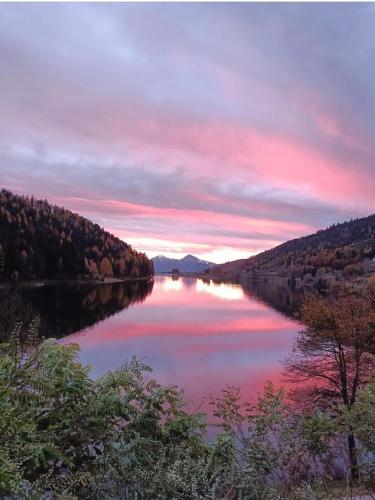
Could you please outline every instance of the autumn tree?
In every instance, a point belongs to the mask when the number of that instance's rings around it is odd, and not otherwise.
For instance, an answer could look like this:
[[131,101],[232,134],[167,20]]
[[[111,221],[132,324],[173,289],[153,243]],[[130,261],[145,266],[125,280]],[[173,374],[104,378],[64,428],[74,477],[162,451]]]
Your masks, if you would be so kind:
[[2,275],[5,269],[5,255],[4,250],[1,244],[0,245],[0,276]]
[[57,272],[58,276],[61,276],[63,272],[63,261],[61,255],[58,260],[57,267]]
[[124,257],[121,257],[117,262],[117,266],[116,264],[118,274],[121,276],[123,276],[125,273],[126,269],[126,265]]
[[113,271],[111,261],[106,257],[104,257],[101,262],[100,267],[100,271],[103,277],[112,277],[113,275]]
[[[294,399],[307,407],[320,407],[335,413],[341,403],[349,412],[355,407],[358,391],[364,387],[375,374],[375,294],[369,292],[365,297],[350,292],[330,299],[308,297],[302,306],[301,319],[306,328],[299,333],[291,355],[285,360],[285,371],[289,382],[303,384],[291,394]],[[349,426],[347,430],[347,446],[352,480],[357,480],[359,476],[356,441],[353,428]]]

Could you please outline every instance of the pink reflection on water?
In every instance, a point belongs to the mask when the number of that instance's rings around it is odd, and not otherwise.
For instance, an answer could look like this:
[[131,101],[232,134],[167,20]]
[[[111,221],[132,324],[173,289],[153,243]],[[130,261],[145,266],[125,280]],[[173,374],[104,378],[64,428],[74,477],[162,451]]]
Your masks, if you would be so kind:
[[81,347],[81,359],[83,363],[92,365],[92,375],[96,376],[120,366],[134,355],[142,359],[154,369],[153,376],[162,384],[175,384],[183,388],[188,399],[197,407],[208,394],[216,394],[227,385],[239,385],[247,396],[256,396],[262,389],[266,380],[270,379],[277,384],[281,384],[281,361],[288,354],[298,328],[298,324],[253,298],[246,297],[240,286],[207,284],[195,279],[180,279],[176,281],[169,277],[157,277],[152,294],[144,303],[130,307],[85,331],[66,338],[64,342],[77,342]]

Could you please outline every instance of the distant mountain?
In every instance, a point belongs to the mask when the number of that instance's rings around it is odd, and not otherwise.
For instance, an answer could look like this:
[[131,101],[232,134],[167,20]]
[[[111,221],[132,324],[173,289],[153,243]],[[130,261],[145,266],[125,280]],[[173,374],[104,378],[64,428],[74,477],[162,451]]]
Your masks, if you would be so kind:
[[194,256],[189,254],[184,257],[180,259],[173,259],[160,255],[152,259],[153,264],[155,273],[172,273],[175,269],[182,273],[195,272],[202,272],[208,270],[216,264],[207,261],[201,260]]
[[137,252],[124,242],[89,220],[61,207],[51,205],[45,200],[37,200],[33,197],[18,196],[4,189],[0,193],[0,281],[38,280],[43,279],[98,279],[108,277],[122,278],[129,277],[145,277],[154,273],[152,263],[145,254]]
[[375,215],[335,225],[307,236],[288,241],[276,247],[249,258],[231,262],[213,267],[208,273],[212,278],[234,280],[284,278],[293,286],[299,286],[309,285],[324,288],[328,286],[333,286],[347,280],[362,282],[367,281],[374,285],[375,279]]

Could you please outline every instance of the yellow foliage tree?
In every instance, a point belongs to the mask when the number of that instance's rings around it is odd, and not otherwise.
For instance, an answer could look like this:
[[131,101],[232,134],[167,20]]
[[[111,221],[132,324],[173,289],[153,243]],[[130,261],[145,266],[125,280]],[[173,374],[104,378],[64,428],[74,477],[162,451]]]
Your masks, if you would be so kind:
[[125,259],[122,256],[118,261],[118,268],[120,275],[123,275],[125,273],[126,267]]
[[101,262],[100,267],[100,271],[103,277],[112,277],[113,275],[113,270],[112,265],[110,261],[107,257],[104,257]]

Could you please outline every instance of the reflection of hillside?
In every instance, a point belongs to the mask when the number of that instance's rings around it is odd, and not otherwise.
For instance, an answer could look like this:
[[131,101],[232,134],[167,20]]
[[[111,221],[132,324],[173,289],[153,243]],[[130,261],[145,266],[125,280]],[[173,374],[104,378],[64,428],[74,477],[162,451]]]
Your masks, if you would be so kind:
[[298,311],[301,305],[304,296],[304,292],[300,290],[295,290],[284,284],[275,280],[271,282],[265,281],[247,281],[242,284],[245,294],[251,298],[257,298],[273,308],[286,315],[291,317],[295,317],[295,315]]
[[[30,316],[40,315],[41,321],[41,336],[61,338],[91,326],[137,302],[143,302],[152,291],[153,283],[145,280],[138,281],[100,285],[94,287],[58,286],[42,287],[38,289],[24,290],[19,293],[16,302],[19,306],[13,308],[12,315],[15,321],[24,321],[28,323]],[[7,305],[11,297],[2,297],[3,311],[0,310],[0,321],[6,311]],[[7,337],[9,332],[1,331],[1,337]]]

